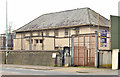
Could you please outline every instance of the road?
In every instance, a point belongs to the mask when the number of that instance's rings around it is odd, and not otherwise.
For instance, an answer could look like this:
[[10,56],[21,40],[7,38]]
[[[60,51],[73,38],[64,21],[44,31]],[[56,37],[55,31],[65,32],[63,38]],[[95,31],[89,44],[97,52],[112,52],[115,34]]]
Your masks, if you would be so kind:
[[5,75],[87,75],[85,74],[76,73],[66,72],[55,71],[49,70],[38,70],[32,69],[18,68],[14,68],[8,67],[10,68],[6,67],[3,67],[2,70],[2,74]]
[[40,66],[26,65],[2,65],[2,70],[0,67],[0,71],[2,71],[2,74],[5,75],[118,75],[118,70],[105,69],[101,68],[97,69],[99,68],[87,68],[73,67],[56,67],[44,66]]

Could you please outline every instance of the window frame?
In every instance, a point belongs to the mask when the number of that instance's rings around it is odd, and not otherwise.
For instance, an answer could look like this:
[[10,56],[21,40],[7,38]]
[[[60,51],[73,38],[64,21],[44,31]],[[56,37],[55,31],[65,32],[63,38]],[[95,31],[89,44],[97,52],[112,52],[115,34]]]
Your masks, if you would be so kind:
[[40,43],[43,43],[43,39],[40,39]]
[[59,30],[57,29],[55,30],[54,31],[54,36],[59,36]]
[[39,40],[37,39],[35,39],[35,44],[38,44],[39,42]]
[[46,31],[46,36],[49,36],[49,30]]
[[76,27],[75,32],[75,34],[79,34],[79,27]]
[[67,36],[69,35],[69,29],[67,27],[64,31],[64,35]]

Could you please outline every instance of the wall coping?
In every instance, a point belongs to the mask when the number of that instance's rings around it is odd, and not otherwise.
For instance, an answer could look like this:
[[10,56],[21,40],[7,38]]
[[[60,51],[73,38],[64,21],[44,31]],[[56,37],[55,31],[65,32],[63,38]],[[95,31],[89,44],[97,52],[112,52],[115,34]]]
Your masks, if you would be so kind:
[[[7,50],[10,52],[59,52],[59,50]],[[6,52],[6,50],[0,50],[0,52]]]

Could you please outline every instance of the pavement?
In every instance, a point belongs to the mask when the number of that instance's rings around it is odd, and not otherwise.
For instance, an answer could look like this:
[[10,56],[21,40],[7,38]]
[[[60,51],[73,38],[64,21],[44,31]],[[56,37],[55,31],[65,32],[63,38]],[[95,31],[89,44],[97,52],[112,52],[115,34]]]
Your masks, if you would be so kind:
[[51,70],[60,68],[61,67],[57,67],[47,66],[43,66],[31,65],[17,65],[11,64],[13,65],[9,64],[2,64],[2,67],[7,67],[20,68],[30,69],[43,70]]
[[[52,72],[56,71],[60,72],[73,73],[77,73],[91,75],[91,74],[94,75],[92,74],[97,75],[118,75],[118,70],[113,70],[110,68],[99,68],[85,67],[59,67],[45,66],[29,65],[15,65],[7,64],[3,64],[2,67],[9,68],[9,67],[14,68],[21,68],[28,69],[41,70],[45,70],[54,71]],[[9,75],[9,72],[8,73]]]

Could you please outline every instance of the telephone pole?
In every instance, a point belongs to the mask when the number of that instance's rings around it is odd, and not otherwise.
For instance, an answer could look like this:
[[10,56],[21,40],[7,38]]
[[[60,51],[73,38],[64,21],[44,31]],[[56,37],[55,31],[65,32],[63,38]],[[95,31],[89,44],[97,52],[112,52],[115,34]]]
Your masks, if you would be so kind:
[[6,0],[6,62],[5,63],[7,64],[8,52],[8,1]]

